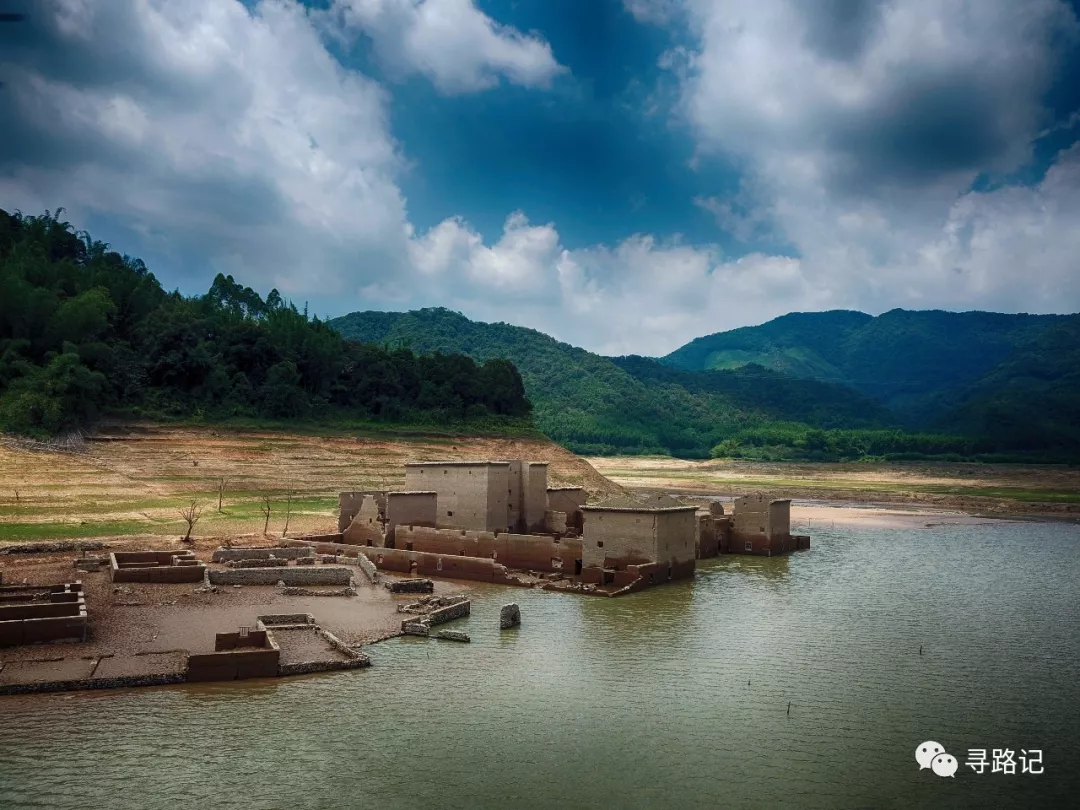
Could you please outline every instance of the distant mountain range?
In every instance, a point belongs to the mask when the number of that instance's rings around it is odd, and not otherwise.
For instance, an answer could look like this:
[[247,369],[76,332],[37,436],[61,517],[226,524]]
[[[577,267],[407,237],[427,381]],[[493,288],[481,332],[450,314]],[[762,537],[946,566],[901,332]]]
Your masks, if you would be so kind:
[[480,361],[503,356],[519,367],[539,429],[577,452],[665,452],[685,456],[705,456],[717,443],[779,426],[798,434],[787,443],[807,447],[806,431],[935,431],[980,438],[982,451],[1080,455],[1080,316],[1047,316],[895,311],[876,317],[857,312],[792,313],[764,324],[699,338],[661,359],[636,356],[608,358],[562,343],[540,332],[503,323],[479,323],[442,308],[399,313],[359,312],[329,321],[344,337],[427,352],[460,352]]
[[1080,315],[1034,315],[979,312],[911,311],[896,309],[875,317],[860,312],[840,311],[789,314],[763,324],[699,337],[662,359],[663,364],[689,371],[728,369],[754,363],[794,377],[843,384],[880,401],[907,427],[958,432],[991,438],[997,447],[1008,450],[1080,450]]
[[510,359],[521,373],[537,426],[555,440],[580,453],[666,453],[703,458],[717,442],[743,429],[779,421],[799,422],[820,427],[872,427],[889,424],[893,417],[878,402],[838,384],[794,377],[757,366],[721,371],[691,372],[669,367],[654,359],[639,357],[609,358],[558,341],[536,330],[500,323],[474,322],[455,312],[439,308],[400,313],[358,312],[328,322],[345,337],[423,352],[461,352],[479,361],[497,357]]

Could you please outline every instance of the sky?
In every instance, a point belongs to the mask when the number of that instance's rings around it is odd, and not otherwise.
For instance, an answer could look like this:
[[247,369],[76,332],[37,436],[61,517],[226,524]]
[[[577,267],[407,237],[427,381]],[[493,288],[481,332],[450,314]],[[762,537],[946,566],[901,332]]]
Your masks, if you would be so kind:
[[0,208],[32,214],[63,207],[65,219],[125,254],[141,257],[167,288],[199,295],[221,271],[265,294],[272,288],[323,318],[358,311],[444,306],[476,319],[524,325],[602,354],[666,354],[694,337],[769,320],[790,311],[928,309],[1053,313],[1080,311],[1080,5],[1070,0],[316,0],[0,0],[0,12],[24,13],[25,20],[0,26]]

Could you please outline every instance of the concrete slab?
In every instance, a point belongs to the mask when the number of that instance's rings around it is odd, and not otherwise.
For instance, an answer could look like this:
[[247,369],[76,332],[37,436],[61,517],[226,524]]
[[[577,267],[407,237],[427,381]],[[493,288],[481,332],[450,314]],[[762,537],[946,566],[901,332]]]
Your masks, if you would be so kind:
[[94,680],[109,678],[181,673],[186,669],[186,653],[181,651],[116,656],[102,659],[94,673]]
[[0,684],[13,684],[42,683],[84,679],[89,677],[94,668],[94,661],[77,658],[70,658],[57,661],[15,661],[7,662],[0,671]]

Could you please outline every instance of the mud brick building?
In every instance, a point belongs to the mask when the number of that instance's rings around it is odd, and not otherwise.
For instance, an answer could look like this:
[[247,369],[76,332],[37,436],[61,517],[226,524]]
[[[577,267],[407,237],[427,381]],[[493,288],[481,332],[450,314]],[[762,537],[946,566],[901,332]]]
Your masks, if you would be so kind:
[[509,461],[447,462],[418,462],[405,465],[407,491],[436,491],[438,507],[436,526],[440,528],[458,528],[480,531],[500,532],[507,531],[527,533],[546,530],[547,492],[547,464],[542,462]]
[[615,583],[634,577],[648,577],[650,584],[692,576],[696,565],[696,506],[632,506],[628,505],[596,506],[583,507],[584,525],[582,560],[582,581],[597,581],[602,584]]

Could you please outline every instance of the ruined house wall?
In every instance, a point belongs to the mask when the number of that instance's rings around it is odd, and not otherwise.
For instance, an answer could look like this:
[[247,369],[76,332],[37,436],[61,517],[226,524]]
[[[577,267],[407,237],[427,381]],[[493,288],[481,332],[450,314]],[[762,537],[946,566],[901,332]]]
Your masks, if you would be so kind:
[[565,538],[561,539],[548,535],[528,535],[508,534],[499,536],[505,538],[505,557],[499,557],[499,562],[503,563],[507,568],[546,572],[559,572],[574,574],[577,570],[576,563],[582,559],[582,542],[580,538]]
[[654,561],[668,564],[681,563],[696,560],[695,543],[695,507],[685,507],[678,509],[665,510],[657,513],[656,520],[657,555]]
[[265,630],[249,630],[248,635],[242,635],[238,632],[228,633],[217,633],[215,637],[215,652],[251,648],[262,649],[271,646],[267,640],[267,634]]
[[275,646],[262,649],[243,647],[221,652],[188,655],[186,677],[187,682],[205,682],[275,677],[279,675],[280,650]]
[[384,493],[377,491],[351,491],[339,493],[339,512],[338,531],[343,532],[352,522],[362,506],[365,497],[370,496],[374,498],[379,509],[384,507]]
[[582,562],[584,567],[623,568],[627,565],[655,562],[657,553],[655,512],[644,511],[619,511],[585,508]]
[[[50,601],[27,604],[7,604],[0,607],[0,647],[6,647],[45,642],[65,640],[86,640],[87,614],[84,598],[81,592],[81,583],[74,583],[50,594]],[[11,588],[10,593],[17,594],[18,588]]]
[[545,514],[548,507],[547,496],[548,464],[540,462],[526,462],[522,464],[521,482],[523,506],[523,526],[525,532],[541,532],[545,530]]
[[[587,500],[587,493],[582,487],[559,487],[557,488],[548,488],[547,495],[548,510],[557,513],[565,513],[565,529],[572,529],[581,535],[583,528],[583,514],[581,510]],[[550,524],[546,531],[557,531]]]
[[441,528],[460,528],[478,531],[505,531],[508,525],[509,507],[509,463],[484,462],[478,463],[406,464],[406,489],[416,491],[435,491],[437,495],[437,526]]
[[524,480],[523,469],[525,465],[519,460],[508,461],[507,480],[507,496],[508,500],[507,531],[525,531],[524,496]]
[[736,538],[746,537],[759,535],[763,536],[767,535],[769,519],[769,499],[762,492],[737,498],[734,503],[733,532]]
[[401,550],[432,554],[453,555],[458,557],[491,559],[511,569],[522,569],[548,572],[559,571],[574,573],[582,552],[581,538],[558,538],[548,535],[525,535],[506,533],[477,532],[466,530],[398,526],[395,532],[395,547]]
[[786,538],[790,536],[790,501],[784,500],[777,500],[769,504],[769,515],[768,534],[773,537],[784,537]]
[[730,515],[718,516],[714,514],[713,519],[717,539],[718,549],[718,553],[728,553],[732,542],[732,519]]
[[418,492],[414,491],[399,491],[386,493],[386,525],[385,530],[387,534],[392,534],[397,525],[424,526],[436,527],[437,515],[437,493],[433,491]]
[[582,487],[555,487],[547,489],[548,509],[571,513],[583,507],[587,500],[587,494]]
[[417,576],[436,577],[487,582],[498,584],[518,584],[509,574],[506,567],[489,558],[466,557],[455,555],[445,555],[395,549],[361,549],[362,553],[381,570]]
[[110,573],[112,582],[181,583],[197,582],[202,581],[206,567],[190,551],[176,552],[115,552],[110,554]]
[[701,559],[708,559],[719,555],[719,536],[716,523],[708,510],[699,510],[695,516],[695,536],[696,558]]

